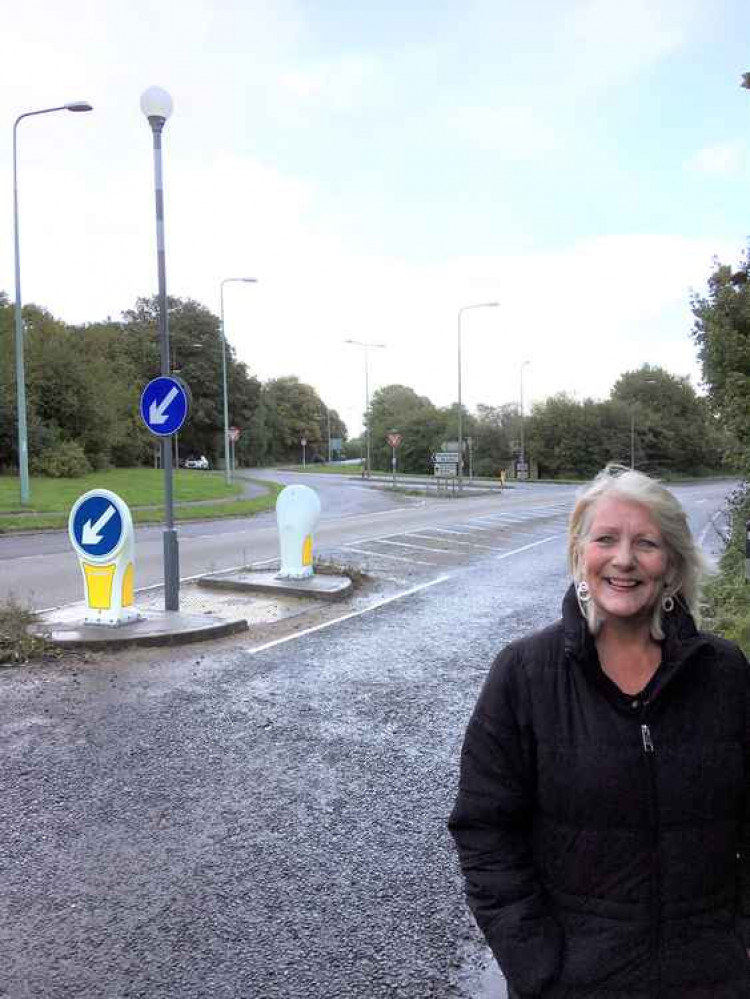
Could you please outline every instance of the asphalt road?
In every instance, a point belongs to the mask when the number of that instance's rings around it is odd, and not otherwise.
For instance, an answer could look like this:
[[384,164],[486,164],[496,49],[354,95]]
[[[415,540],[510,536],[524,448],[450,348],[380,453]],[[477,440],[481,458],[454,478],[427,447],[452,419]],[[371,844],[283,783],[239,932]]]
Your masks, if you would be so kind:
[[[399,531],[431,521],[452,521],[457,505],[484,512],[527,505],[538,493],[538,503],[548,502],[553,490],[572,492],[571,487],[535,487],[531,485],[491,496],[456,500],[406,496],[390,490],[362,485],[359,480],[327,475],[299,475],[275,472],[260,473],[286,484],[301,482],[314,488],[321,495],[322,517],[315,535],[316,552],[375,533]],[[0,600],[12,595],[37,610],[84,599],[79,566],[65,530],[33,534],[0,536]],[[269,511],[256,517],[180,524],[178,528],[181,578],[189,578],[209,572],[240,567],[278,557],[278,539],[275,514]],[[163,581],[162,527],[136,528],[136,587],[153,586]]]
[[[395,534],[378,526],[354,540],[338,534],[339,550],[402,583],[401,597],[325,628],[253,651],[252,636],[187,650],[144,652],[0,671],[0,736],[3,752],[0,821],[0,995],[15,999],[94,999],[144,996],[150,999],[297,999],[488,999],[505,993],[466,910],[445,821],[453,798],[461,736],[490,660],[503,644],[556,618],[566,584],[564,528],[572,491],[528,493],[514,506],[481,509],[479,500],[411,510]],[[697,534],[714,553],[719,543],[711,519],[727,486],[679,488]]]

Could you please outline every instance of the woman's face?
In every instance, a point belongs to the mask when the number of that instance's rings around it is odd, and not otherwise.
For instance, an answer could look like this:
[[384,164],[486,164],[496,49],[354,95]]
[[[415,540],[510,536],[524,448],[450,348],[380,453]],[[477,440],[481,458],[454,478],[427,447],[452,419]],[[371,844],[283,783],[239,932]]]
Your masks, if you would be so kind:
[[646,507],[638,503],[613,496],[605,496],[594,505],[591,525],[582,552],[583,576],[589,587],[591,597],[602,619],[634,620],[649,619],[655,603],[662,597],[669,564],[669,557],[661,531]]

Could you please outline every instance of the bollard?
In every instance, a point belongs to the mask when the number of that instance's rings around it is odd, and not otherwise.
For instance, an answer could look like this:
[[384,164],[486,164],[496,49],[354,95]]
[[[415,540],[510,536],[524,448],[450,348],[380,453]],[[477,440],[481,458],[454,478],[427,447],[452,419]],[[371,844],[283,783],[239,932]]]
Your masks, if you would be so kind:
[[108,490],[96,489],[83,494],[74,504],[69,514],[69,537],[78,557],[83,579],[87,610],[84,619],[85,624],[116,626],[137,620],[143,616],[134,608],[134,544],[132,518],[128,507],[118,495]]
[[291,485],[282,490],[278,497],[276,505],[277,522],[279,533],[281,567],[276,578],[302,579],[313,575],[313,541],[312,532],[318,521],[321,510],[320,500],[316,492],[308,486],[300,485]]

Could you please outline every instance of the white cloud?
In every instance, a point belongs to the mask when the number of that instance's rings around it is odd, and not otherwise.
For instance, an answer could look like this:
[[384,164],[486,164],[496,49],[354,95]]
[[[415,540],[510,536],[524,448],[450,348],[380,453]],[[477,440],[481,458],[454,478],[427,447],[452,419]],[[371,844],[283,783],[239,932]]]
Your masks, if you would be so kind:
[[727,143],[706,147],[700,150],[688,161],[688,168],[694,171],[720,177],[730,176],[739,173],[743,165],[744,159],[744,152],[739,143]]

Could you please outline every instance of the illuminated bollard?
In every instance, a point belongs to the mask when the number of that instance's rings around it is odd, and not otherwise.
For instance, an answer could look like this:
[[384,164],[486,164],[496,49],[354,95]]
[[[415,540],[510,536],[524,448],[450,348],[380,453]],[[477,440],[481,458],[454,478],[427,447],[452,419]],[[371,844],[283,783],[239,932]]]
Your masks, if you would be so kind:
[[69,516],[69,536],[78,557],[83,577],[87,610],[83,623],[115,626],[138,620],[142,617],[134,607],[134,543],[132,519],[128,506],[118,495],[108,490],[100,489],[86,492],[74,503]]
[[277,521],[279,533],[281,566],[277,578],[299,579],[313,576],[313,530],[319,519],[321,511],[320,499],[314,490],[304,485],[293,485],[284,488],[278,497],[276,504]]

